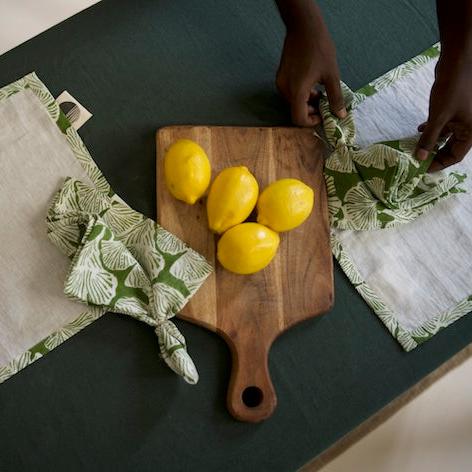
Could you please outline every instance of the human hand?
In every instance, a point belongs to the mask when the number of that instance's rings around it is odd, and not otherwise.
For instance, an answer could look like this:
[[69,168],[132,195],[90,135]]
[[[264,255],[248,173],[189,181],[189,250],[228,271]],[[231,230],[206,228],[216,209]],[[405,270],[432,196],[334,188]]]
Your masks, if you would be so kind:
[[299,126],[310,127],[320,123],[321,119],[318,109],[318,103],[321,93],[316,89],[316,85],[324,85],[326,90],[331,109],[338,117],[343,118],[347,115],[340,86],[339,72],[337,64],[335,47],[324,24],[302,26],[287,32],[283,49],[280,65],[277,73],[276,84],[281,94],[290,104],[293,123]]
[[461,162],[472,146],[472,58],[465,55],[451,56],[450,54],[441,56],[436,68],[436,78],[431,91],[428,122],[421,124],[418,129],[422,134],[417,147],[416,156],[419,160],[426,160],[440,138],[449,138],[446,144],[437,153],[429,169],[430,173]]

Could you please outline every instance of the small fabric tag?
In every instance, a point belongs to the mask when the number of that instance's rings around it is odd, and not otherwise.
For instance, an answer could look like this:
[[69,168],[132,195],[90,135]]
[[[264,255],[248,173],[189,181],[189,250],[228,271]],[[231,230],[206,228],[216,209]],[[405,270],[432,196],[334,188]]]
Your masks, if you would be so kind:
[[62,111],[66,116],[73,127],[77,130],[90,119],[93,115],[71,95],[66,91],[64,91],[58,96],[56,100],[59,106]]

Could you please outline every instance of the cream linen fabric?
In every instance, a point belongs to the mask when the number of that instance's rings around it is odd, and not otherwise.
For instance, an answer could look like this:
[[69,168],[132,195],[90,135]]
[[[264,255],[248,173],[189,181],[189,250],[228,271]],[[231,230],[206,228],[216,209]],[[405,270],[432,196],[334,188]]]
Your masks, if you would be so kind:
[[[423,334],[427,338],[442,327],[454,321],[454,312],[472,293],[472,151],[463,162],[446,170],[465,173],[469,176],[462,185],[468,192],[451,196],[412,222],[398,227],[373,231],[353,231],[333,230],[335,238],[339,241],[364,281],[394,314],[399,326],[404,333],[418,334],[414,345]],[[385,141],[414,136],[418,125],[426,120],[430,91],[434,76],[435,59],[389,85],[361,102],[353,111],[357,130],[356,144],[363,147],[379,141]],[[404,346],[408,350],[415,346],[405,341]]]
[[31,89],[25,88],[0,102],[0,216],[0,367],[9,363],[53,332],[76,319],[86,309],[64,297],[64,281],[70,261],[61,254],[50,242],[46,233],[45,215],[53,195],[68,174],[92,184],[67,143],[58,126],[53,122],[46,109]]

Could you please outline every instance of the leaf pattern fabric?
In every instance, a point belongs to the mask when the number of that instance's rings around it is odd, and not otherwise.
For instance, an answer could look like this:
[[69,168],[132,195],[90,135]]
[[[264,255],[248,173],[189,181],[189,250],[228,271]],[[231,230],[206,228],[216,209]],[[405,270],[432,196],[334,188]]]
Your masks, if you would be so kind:
[[363,149],[355,145],[355,125],[352,112],[355,106],[362,101],[361,94],[356,94],[343,84],[343,92],[348,112],[347,118],[340,119],[331,112],[326,96],[320,100],[320,110],[323,120],[324,132],[333,151],[326,161],[324,170],[328,195],[329,214],[332,227],[345,230],[371,230],[394,227],[412,221],[429,209],[439,201],[457,193],[464,192],[460,185],[467,176],[453,171],[443,179],[426,174],[434,156],[433,152],[427,161],[420,162],[412,156],[417,141],[415,137],[377,143]]
[[131,316],[152,326],[158,336],[161,355],[168,365],[190,383],[197,383],[198,374],[192,361],[187,352],[185,340],[170,320],[185,304],[199,288],[212,269],[202,257],[154,222],[127,206],[113,191],[89,153],[77,132],[66,118],[52,95],[34,72],[0,89],[0,103],[15,95],[29,90],[38,100],[50,119],[44,125],[57,126],[75,159],[79,162],[93,186],[86,185],[79,180],[67,179],[64,186],[56,195],[47,216],[48,238],[72,261],[65,285],[65,291],[69,297],[87,304],[86,308],[77,310],[77,317],[37,342],[27,350],[4,365],[0,365],[0,384],[28,365],[37,360],[100,317],[107,311],[113,311]]
[[76,179],[68,178],[53,200],[47,215],[47,229],[50,240],[65,254],[71,258],[71,266],[65,282],[64,291],[67,296],[92,306],[131,316],[153,327],[158,337],[161,355],[170,368],[180,375],[190,384],[198,382],[198,373],[192,360],[188,354],[185,339],[169,319],[178,313],[210,274],[212,269],[205,259],[155,222],[128,207],[117,195],[111,196]]
[[[368,98],[389,87],[396,86],[396,95],[403,85],[397,81],[404,78],[408,81],[406,96],[412,101],[417,79],[423,87],[430,81],[425,79],[432,71],[440,53],[439,42],[414,58],[388,72],[354,93],[343,85],[343,89],[349,113],[345,120],[339,120],[331,114],[326,99],[321,102],[322,113],[326,121],[324,131],[333,151],[326,163],[325,174],[329,211],[332,225],[331,238],[332,251],[345,274],[362,297],[405,351],[411,351],[457,320],[472,312],[472,297],[466,284],[459,293],[453,292],[458,301],[447,308],[429,312],[424,320],[417,313],[423,306],[425,296],[421,299],[414,289],[403,297],[410,300],[410,306],[417,305],[408,316],[389,305],[387,292],[389,282],[394,289],[393,293],[401,293],[406,287],[397,287],[394,279],[381,276],[392,273],[392,266],[380,257],[383,247],[365,249],[367,241],[387,244],[386,252],[401,256],[401,244],[411,243],[411,238],[406,238],[404,234],[423,226],[421,236],[425,231],[421,219],[407,228],[399,226],[411,222],[434,207],[439,202],[456,193],[463,193],[463,187],[470,187],[470,182],[466,181],[466,173],[453,172],[436,174],[425,173],[432,157],[425,163],[419,163],[411,158],[419,137],[377,143],[363,149],[355,145],[355,128],[353,120],[353,111]],[[463,208],[468,205],[464,197],[447,202],[423,218],[430,219],[441,213],[445,216],[457,205]],[[410,264],[404,264],[400,261],[394,272],[399,280],[403,275],[398,268],[405,272],[409,280],[417,274],[415,267],[416,259],[412,259]],[[453,277],[446,272],[445,279],[458,281],[467,277],[468,269],[457,267]],[[460,234],[468,224],[467,218],[450,223]],[[397,226],[394,230],[369,233],[361,230],[391,228]],[[450,294],[444,284],[438,297]],[[426,260],[419,258],[424,274]],[[421,72],[420,77],[412,78],[407,75]],[[396,244],[392,232],[396,235],[402,233]],[[405,318],[418,321],[411,324],[405,323]],[[453,252],[457,255],[462,250],[456,248]],[[445,266],[454,255],[449,254]],[[469,259],[464,257],[464,267]],[[464,250],[466,242],[459,246]],[[414,253],[410,245],[409,254]],[[463,165],[464,170],[471,166]],[[362,252],[365,258],[358,256]]]

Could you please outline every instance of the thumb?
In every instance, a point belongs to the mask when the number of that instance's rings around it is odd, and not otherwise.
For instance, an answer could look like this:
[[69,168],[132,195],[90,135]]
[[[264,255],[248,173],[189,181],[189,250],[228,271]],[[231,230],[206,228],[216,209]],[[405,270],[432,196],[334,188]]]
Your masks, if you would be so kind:
[[436,121],[428,120],[424,127],[423,131],[416,148],[415,155],[418,160],[426,160],[434,149],[440,137],[443,128],[445,123],[440,122]]

